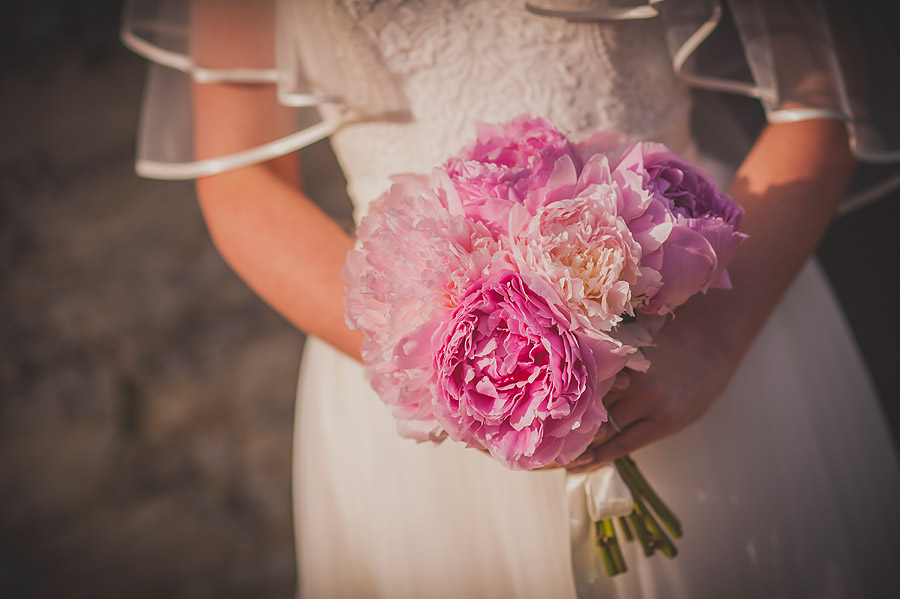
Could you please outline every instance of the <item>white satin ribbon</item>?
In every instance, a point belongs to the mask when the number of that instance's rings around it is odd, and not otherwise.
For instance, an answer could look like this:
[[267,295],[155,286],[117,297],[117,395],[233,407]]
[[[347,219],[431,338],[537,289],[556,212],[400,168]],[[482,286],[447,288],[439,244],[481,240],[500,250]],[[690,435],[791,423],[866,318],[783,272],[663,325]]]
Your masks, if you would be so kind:
[[613,465],[608,465],[591,472],[567,475],[567,495],[569,503],[570,535],[573,573],[577,588],[578,596],[586,596],[593,585],[602,577],[607,576],[600,562],[595,544],[594,523],[609,518],[629,515],[633,510],[633,498],[629,490]]
[[632,512],[634,500],[630,491],[613,465],[608,465],[585,475],[584,483],[583,483],[587,512],[591,520],[595,522],[615,517],[628,515]]
[[573,7],[554,7],[541,6],[533,2],[526,2],[525,6],[528,11],[541,16],[562,18],[570,21],[605,22],[637,20],[655,18],[658,14],[658,10],[653,5],[664,0],[649,0],[649,2],[632,6],[611,6],[587,8]]

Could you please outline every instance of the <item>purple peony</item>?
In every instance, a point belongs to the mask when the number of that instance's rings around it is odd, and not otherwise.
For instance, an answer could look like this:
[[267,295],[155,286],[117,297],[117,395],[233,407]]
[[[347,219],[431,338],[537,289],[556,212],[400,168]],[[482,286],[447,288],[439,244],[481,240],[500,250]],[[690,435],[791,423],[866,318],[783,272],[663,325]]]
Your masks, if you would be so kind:
[[662,280],[660,289],[642,308],[643,312],[665,314],[698,292],[705,292],[711,287],[730,288],[730,282],[726,269],[738,245],[748,236],[737,231],[744,211],[726,194],[718,190],[717,185],[709,174],[691,164],[661,144],[640,142],[627,151],[616,166],[617,171],[629,171],[640,175],[644,187],[662,207],[674,216],[674,227],[663,244],[659,272]]
[[451,315],[433,335],[434,368],[438,376],[434,415],[452,439],[488,450],[497,459],[512,469],[536,468],[554,462],[567,463],[585,451],[607,414],[601,400],[625,362],[622,345],[609,337],[589,337],[581,331],[550,285],[535,275],[505,270],[476,281]]

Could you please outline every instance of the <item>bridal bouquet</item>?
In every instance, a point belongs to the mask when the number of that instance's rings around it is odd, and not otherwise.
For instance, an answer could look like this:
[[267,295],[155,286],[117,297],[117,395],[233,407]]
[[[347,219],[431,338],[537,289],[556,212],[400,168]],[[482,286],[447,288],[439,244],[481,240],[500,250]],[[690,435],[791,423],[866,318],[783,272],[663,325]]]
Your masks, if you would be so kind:
[[[427,175],[397,174],[390,189],[374,203],[358,229],[358,247],[349,254],[344,273],[347,284],[346,309],[349,324],[367,335],[361,351],[374,389],[393,410],[401,435],[424,441],[449,439],[486,451],[509,468],[528,469],[567,464],[584,452],[608,417],[602,399],[624,367],[645,372],[649,366],[640,349],[653,341],[645,320],[654,315],[665,316],[696,293],[729,285],[726,266],[745,235],[737,231],[743,211],[715,186],[710,177],[659,143],[627,145],[622,135],[604,132],[576,145],[545,120],[523,116],[501,125],[479,125],[475,141]],[[681,534],[677,523],[627,457],[616,465],[636,501],[631,523],[645,548],[675,555],[671,542],[641,500],[646,499],[675,537]],[[598,538],[611,574],[624,569],[611,521],[598,522]]]

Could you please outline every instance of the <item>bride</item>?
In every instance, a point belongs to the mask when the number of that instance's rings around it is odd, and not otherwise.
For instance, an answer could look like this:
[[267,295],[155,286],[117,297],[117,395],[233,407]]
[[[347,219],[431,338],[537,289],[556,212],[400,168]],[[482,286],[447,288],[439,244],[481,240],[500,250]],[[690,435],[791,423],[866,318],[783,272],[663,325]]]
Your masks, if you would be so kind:
[[[717,1],[665,2],[621,7],[617,2],[524,3],[519,0],[348,0],[255,2],[196,0],[192,3],[140,2],[130,7],[123,36],[131,47],[162,64],[151,71],[138,166],[143,175],[165,178],[197,178],[197,193],[212,237],[227,262],[271,305],[311,336],[304,352],[296,412],[294,485],[300,595],[307,597],[876,597],[897,588],[900,470],[870,382],[843,317],[811,254],[844,196],[859,158],[871,149],[849,110],[847,84],[836,76],[833,45],[820,7],[805,2],[772,4],[759,13],[736,1],[732,7],[755,83],[717,79],[693,69],[693,53],[722,17]],[[622,381],[604,400],[621,433],[607,426],[570,470],[587,472],[630,452],[682,521],[685,532],[677,559],[644,558],[633,543],[626,548],[629,572],[610,580],[597,566],[578,477],[562,468],[512,473],[483,454],[453,444],[417,445],[396,435],[393,418],[367,384],[360,361],[361,335],[344,324],[340,268],[354,241],[304,194],[295,150],[329,134],[359,218],[397,172],[427,172],[471,138],[479,121],[500,122],[524,113],[545,117],[575,140],[602,129],[618,129],[637,139],[660,140],[685,156],[699,156],[689,128],[690,98],[684,82],[760,96],[770,121],[734,174],[728,191],[746,210],[743,230],[751,235],[730,266],[734,290],[693,298],[650,348],[651,370]],[[310,105],[318,108],[318,123],[302,122]],[[722,121],[723,137],[738,135]]]

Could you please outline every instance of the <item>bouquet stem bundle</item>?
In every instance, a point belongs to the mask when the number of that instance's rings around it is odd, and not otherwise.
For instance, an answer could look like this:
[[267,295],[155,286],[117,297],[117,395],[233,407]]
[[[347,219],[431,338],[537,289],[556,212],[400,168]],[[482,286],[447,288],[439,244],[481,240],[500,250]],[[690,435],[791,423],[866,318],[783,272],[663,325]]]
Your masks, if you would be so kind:
[[[669,534],[676,539],[682,537],[682,529],[679,521],[654,490],[628,455],[614,461],[617,471],[629,489],[634,499],[634,509],[627,519],[623,517],[618,518],[620,526],[626,539],[631,542],[636,537],[647,557],[658,551],[670,559],[677,555],[677,550]],[[597,547],[607,573],[612,576],[626,572],[627,569],[613,522],[613,517],[595,523]]]

